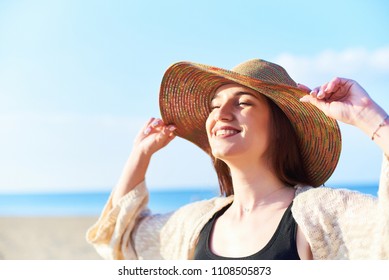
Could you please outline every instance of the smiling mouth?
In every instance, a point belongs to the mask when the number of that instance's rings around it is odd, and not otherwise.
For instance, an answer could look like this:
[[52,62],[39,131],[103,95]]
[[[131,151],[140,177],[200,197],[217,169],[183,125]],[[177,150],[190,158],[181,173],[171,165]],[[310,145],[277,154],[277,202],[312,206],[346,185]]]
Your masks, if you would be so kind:
[[225,129],[220,129],[222,130],[217,130],[215,134],[215,136],[232,136],[237,134],[241,132],[237,130]]

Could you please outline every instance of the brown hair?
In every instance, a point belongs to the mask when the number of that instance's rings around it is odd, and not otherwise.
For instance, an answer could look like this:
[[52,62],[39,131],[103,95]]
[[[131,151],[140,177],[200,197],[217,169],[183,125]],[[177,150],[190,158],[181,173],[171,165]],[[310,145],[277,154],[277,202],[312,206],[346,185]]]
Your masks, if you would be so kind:
[[[312,185],[308,178],[303,162],[298,144],[298,140],[294,130],[289,120],[281,109],[273,102],[269,98],[265,97],[269,106],[271,114],[270,119],[270,129],[269,133],[270,143],[267,151],[267,155],[273,170],[278,178],[286,185],[292,187],[299,183],[310,185]],[[229,166],[221,160],[211,156],[218,178],[220,190],[221,194],[227,196],[234,194]]]

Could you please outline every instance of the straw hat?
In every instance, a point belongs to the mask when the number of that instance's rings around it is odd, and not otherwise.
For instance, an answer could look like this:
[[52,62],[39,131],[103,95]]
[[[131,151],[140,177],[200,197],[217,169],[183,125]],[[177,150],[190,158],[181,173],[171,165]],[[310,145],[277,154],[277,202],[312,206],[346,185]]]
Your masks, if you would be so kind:
[[192,142],[211,155],[210,148],[205,128],[205,123],[210,111],[210,102],[217,88],[223,85],[234,83],[247,87],[271,99],[285,114],[289,119],[297,135],[299,147],[307,174],[314,186],[322,185],[332,174],[338,162],[341,149],[341,137],[338,125],[335,120],[328,117],[321,111],[312,105],[298,100],[307,93],[299,89],[296,84],[281,66],[259,59],[253,59],[240,64],[230,71],[212,66],[188,62],[179,62],[168,68],[164,75],[161,85],[159,101],[162,118],[166,124],[173,124],[177,127],[175,134]]

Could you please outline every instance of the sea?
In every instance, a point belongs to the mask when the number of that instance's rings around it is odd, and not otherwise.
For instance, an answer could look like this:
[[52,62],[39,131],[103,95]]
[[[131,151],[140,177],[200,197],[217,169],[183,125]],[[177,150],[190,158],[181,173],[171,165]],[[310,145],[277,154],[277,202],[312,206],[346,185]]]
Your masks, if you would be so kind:
[[[63,193],[40,193],[18,194],[0,194],[0,216],[98,216],[101,212],[110,195],[109,191],[101,192],[85,192]],[[174,210],[186,204],[197,201],[211,198],[219,195],[217,188],[213,189],[195,188],[187,188],[185,189],[176,189],[150,190],[150,194],[149,207],[152,212],[163,214]],[[378,185],[374,184],[369,184],[352,187],[340,186],[336,188],[346,188],[374,196],[377,196]]]

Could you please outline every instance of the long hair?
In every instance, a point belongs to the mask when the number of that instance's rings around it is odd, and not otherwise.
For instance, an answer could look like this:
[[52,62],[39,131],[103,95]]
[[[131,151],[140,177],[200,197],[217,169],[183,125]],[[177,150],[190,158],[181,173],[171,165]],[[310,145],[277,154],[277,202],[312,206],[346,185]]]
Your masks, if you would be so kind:
[[[270,110],[269,146],[266,153],[273,171],[280,180],[286,185],[292,187],[299,183],[304,184],[311,185],[311,184],[306,173],[301,154],[299,150],[298,140],[294,130],[289,120],[281,109],[276,104],[266,97]],[[230,170],[227,164],[211,155],[212,161],[218,177],[219,185],[221,194],[227,196],[234,194]]]

